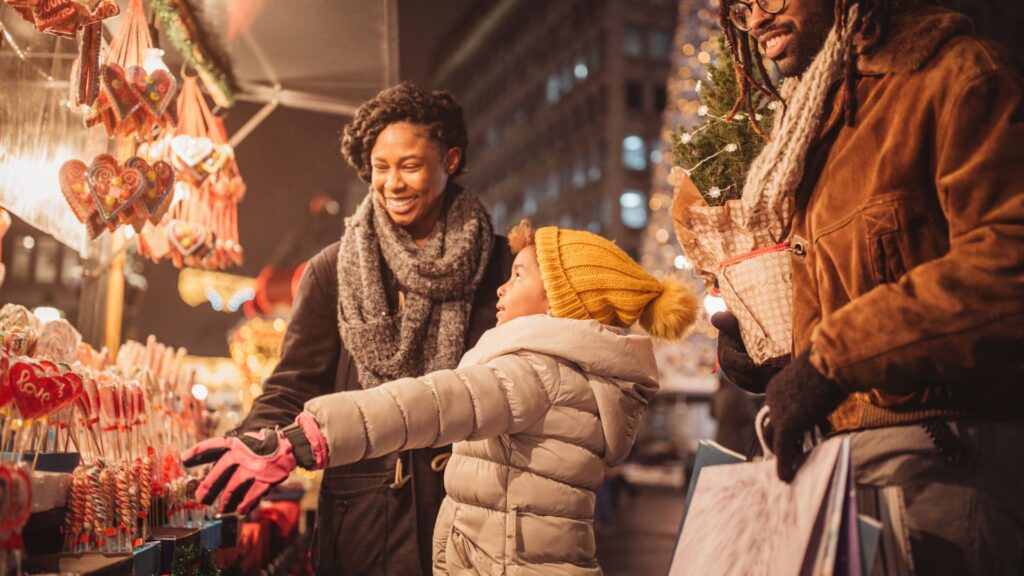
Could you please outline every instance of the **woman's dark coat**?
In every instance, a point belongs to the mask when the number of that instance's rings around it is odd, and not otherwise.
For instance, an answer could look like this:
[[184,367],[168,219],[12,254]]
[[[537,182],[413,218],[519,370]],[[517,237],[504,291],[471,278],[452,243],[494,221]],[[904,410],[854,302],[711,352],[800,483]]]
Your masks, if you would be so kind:
[[[439,506],[444,496],[443,471],[433,471],[430,462],[451,448],[439,449],[414,450],[326,470],[320,493],[316,531],[313,544],[313,563],[318,574],[345,575],[429,575],[431,568],[431,537]],[[270,426],[284,426],[292,422],[310,398],[339,391],[361,389],[354,362],[340,338],[338,322],[338,283],[337,262],[340,243],[333,243],[310,260],[299,285],[282,349],[282,358],[239,430],[244,431]],[[484,277],[476,292],[466,336],[466,350],[473,348],[482,333],[496,325],[497,288],[505,282],[513,259],[506,238],[497,237]],[[400,289],[389,270],[383,270],[391,309],[397,309]],[[398,487],[394,486],[398,458],[407,481]]]

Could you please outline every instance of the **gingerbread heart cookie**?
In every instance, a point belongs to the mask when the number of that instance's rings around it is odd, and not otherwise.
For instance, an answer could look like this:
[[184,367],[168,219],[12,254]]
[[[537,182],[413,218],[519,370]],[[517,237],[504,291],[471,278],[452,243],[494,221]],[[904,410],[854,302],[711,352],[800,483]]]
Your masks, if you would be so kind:
[[116,226],[116,219],[123,213],[145,192],[146,186],[145,176],[137,169],[120,165],[112,156],[104,154],[96,157],[89,168],[88,179],[91,194],[96,205],[101,219],[111,230]]
[[159,118],[163,115],[174,98],[176,85],[176,81],[172,75],[165,70],[156,70],[150,73],[140,66],[128,66],[126,73],[128,84],[140,103],[155,117]]
[[190,256],[198,250],[203,247],[207,239],[207,231],[205,227],[197,224],[175,220],[170,222],[167,227],[167,235],[170,243],[182,256]]
[[118,122],[125,121],[138,109],[141,103],[126,78],[124,70],[118,64],[107,64],[102,67],[101,78],[101,88]]
[[62,192],[67,202],[78,220],[83,223],[87,222],[96,211],[96,206],[92,199],[88,187],[88,166],[80,160],[75,159],[64,162],[59,171],[59,181]]
[[169,207],[173,196],[174,173],[172,167],[166,162],[159,160],[151,164],[147,163],[142,157],[132,157],[125,162],[125,166],[137,169],[143,174],[146,188],[139,200],[144,216],[154,225],[159,223]]
[[187,135],[178,135],[171,140],[172,160],[175,166],[197,184],[203,181],[209,174],[199,167],[201,163],[211,156],[215,147],[209,138],[201,137],[194,137]]

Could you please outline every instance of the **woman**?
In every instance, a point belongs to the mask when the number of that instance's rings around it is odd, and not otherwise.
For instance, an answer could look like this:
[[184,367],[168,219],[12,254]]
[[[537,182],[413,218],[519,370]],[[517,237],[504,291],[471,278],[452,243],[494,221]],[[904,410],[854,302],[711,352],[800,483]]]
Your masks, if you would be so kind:
[[[368,388],[384,382],[456,366],[464,351],[472,347],[483,332],[495,325],[496,292],[513,261],[506,239],[494,235],[489,217],[477,196],[451,181],[465,170],[467,135],[460,106],[445,92],[428,93],[407,82],[383,91],[359,108],[344,132],[341,151],[362,179],[370,184],[370,192],[347,222],[341,241],[325,248],[309,262],[299,287],[279,364],[237,433],[292,423],[308,399],[332,392]],[[413,450],[326,470],[321,489],[313,556],[319,574],[430,574],[432,530],[444,492],[442,471],[450,448]],[[223,510],[252,504],[267,488],[252,478],[230,478],[230,462],[218,463],[228,474],[210,475],[198,495],[211,504],[227,483],[220,504]],[[190,452],[189,465],[216,460],[224,451]],[[261,438],[239,437],[258,455],[266,452]]]

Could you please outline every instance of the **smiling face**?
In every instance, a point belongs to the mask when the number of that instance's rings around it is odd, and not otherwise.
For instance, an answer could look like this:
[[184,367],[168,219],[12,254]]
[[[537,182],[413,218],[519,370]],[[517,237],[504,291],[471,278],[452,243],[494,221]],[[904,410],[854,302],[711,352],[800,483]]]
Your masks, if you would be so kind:
[[781,76],[785,77],[798,76],[806,70],[822,47],[833,24],[834,9],[832,2],[825,0],[788,0],[784,8],[777,14],[766,13],[754,2],[751,8],[752,12],[749,33],[758,43],[764,54],[775,62]]
[[407,122],[395,122],[384,128],[378,136],[371,152],[371,186],[377,202],[385,208],[393,222],[406,230],[417,244],[425,244],[443,210],[445,189],[450,175],[457,168],[461,155],[461,149],[455,147],[446,149],[439,143],[431,138],[425,127]]
[[513,319],[523,316],[547,313],[549,306],[534,245],[525,247],[517,254],[512,267],[512,271],[510,279],[498,289],[497,294],[499,298],[497,305],[497,325],[501,325]]

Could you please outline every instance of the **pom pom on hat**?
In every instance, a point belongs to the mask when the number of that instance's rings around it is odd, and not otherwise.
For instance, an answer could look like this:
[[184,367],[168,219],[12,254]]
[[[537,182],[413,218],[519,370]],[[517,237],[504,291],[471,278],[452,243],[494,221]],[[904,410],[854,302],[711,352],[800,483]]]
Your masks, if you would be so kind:
[[666,278],[662,283],[662,292],[652,300],[648,304],[641,313],[639,324],[654,337],[672,340],[682,337],[690,326],[696,321],[699,310],[699,303],[695,294],[674,279]]

